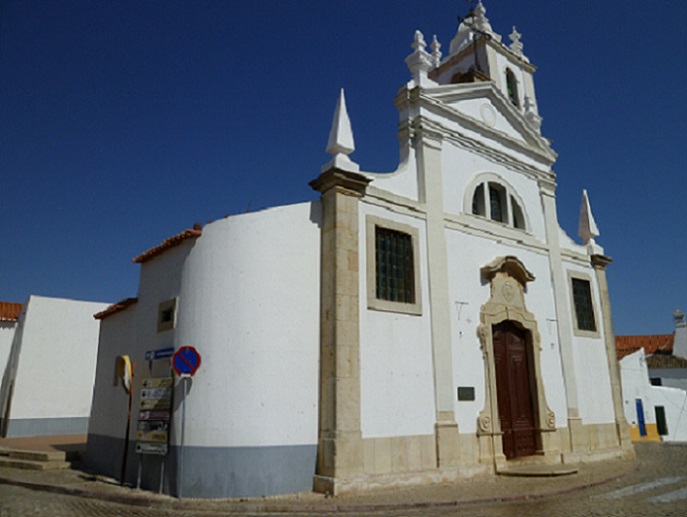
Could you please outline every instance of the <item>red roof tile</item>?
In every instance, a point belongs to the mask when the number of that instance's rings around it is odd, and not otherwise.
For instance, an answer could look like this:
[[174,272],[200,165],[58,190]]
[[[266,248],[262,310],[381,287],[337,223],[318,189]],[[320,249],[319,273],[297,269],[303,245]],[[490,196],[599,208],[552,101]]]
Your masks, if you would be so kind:
[[118,302],[107,307],[105,310],[95,314],[93,318],[101,320],[113,314],[124,310],[128,307],[138,302],[138,298],[127,298]]
[[658,351],[668,353],[673,351],[674,334],[669,334],[665,335],[650,335],[628,336],[616,336],[616,348],[618,360],[642,348],[647,355],[652,354]]
[[168,249],[180,245],[185,240],[191,238],[196,238],[202,235],[202,229],[188,229],[167,239],[166,239],[160,244],[133,258],[133,263],[144,263],[159,255]]
[[22,303],[6,302],[0,302],[0,321],[17,321],[22,308]]

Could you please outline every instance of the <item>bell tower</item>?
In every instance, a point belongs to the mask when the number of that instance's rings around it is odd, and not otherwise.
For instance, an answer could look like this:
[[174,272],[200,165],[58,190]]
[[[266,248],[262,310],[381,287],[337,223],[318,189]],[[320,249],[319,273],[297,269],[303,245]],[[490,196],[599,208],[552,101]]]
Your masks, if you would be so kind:
[[516,109],[524,115],[531,127],[539,132],[541,125],[541,118],[538,112],[533,79],[536,68],[523,53],[524,46],[521,40],[522,35],[514,28],[509,36],[510,44],[506,45],[502,40],[502,36],[494,31],[486,15],[486,10],[481,0],[478,0],[476,6],[464,17],[459,17],[459,27],[449,46],[449,54],[443,60],[433,52],[435,67],[428,73],[428,77],[440,85],[491,81]]

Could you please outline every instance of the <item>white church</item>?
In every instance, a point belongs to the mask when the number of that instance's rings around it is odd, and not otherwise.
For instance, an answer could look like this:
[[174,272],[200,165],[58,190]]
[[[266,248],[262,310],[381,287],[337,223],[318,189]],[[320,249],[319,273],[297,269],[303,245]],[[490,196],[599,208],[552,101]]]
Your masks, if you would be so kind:
[[[542,133],[533,80],[534,70],[514,28],[508,44],[492,29],[481,2],[460,25],[444,56],[436,39],[429,46],[418,30],[407,62],[410,78],[393,99],[399,111],[400,164],[392,174],[368,173],[349,157],[355,146],[342,90],[326,150],[333,156],[309,185],[321,194],[319,200],[228,217],[178,234],[133,259],[141,265],[138,295],[100,312],[101,329],[86,461],[88,469],[118,477],[127,441],[126,481],[182,497],[247,497],[315,490],[334,494],[380,486],[452,481],[467,476],[492,475],[521,464],[570,464],[634,455],[623,409],[605,268],[611,262],[595,239],[599,235],[585,191],[580,214],[580,244],[565,234],[557,221],[555,153]],[[193,345],[203,359],[191,380],[174,379],[167,442],[162,454],[137,454],[136,440],[150,429],[135,420],[146,401],[141,399],[141,381],[172,376],[169,358],[151,359],[155,350],[174,350]],[[128,396],[113,380],[116,362],[124,354],[134,363],[133,416],[126,440]]]

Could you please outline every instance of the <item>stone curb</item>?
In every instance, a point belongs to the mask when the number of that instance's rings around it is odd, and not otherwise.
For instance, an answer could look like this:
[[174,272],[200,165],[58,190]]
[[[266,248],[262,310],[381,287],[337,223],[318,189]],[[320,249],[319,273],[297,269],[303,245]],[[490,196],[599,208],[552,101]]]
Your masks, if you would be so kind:
[[[603,479],[537,494],[504,495],[469,499],[450,499],[434,501],[387,503],[314,504],[252,503],[227,501],[227,507],[220,509],[226,514],[251,512],[252,513],[347,513],[370,512],[431,508],[446,508],[461,505],[487,504],[535,500],[569,493],[597,486],[621,479],[631,471],[639,469],[640,461],[636,461],[621,473]],[[109,492],[56,484],[55,485],[18,480],[0,476],[0,483],[29,489],[93,499],[134,506],[181,510],[198,509],[203,500],[181,500],[168,496],[154,494],[148,495],[139,495]],[[208,502],[218,502],[218,499],[207,499]]]

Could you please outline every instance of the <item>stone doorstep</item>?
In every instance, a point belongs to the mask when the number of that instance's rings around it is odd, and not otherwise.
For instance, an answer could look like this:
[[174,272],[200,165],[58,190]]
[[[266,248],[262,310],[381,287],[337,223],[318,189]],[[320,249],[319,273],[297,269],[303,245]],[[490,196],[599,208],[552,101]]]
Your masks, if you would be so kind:
[[579,471],[579,469],[570,465],[560,464],[555,464],[551,465],[530,465],[514,466],[498,470],[497,474],[502,476],[523,477],[550,477],[565,476],[575,474]]
[[13,459],[26,460],[42,462],[54,462],[52,461],[62,462],[66,461],[66,454],[62,451],[44,451],[22,450],[13,449],[8,451],[9,452],[8,456]]
[[13,458],[13,457],[2,456],[0,459],[0,467],[7,467],[28,470],[35,470],[39,471],[54,470],[67,469],[71,467],[71,463],[64,461],[55,460],[45,461]]

